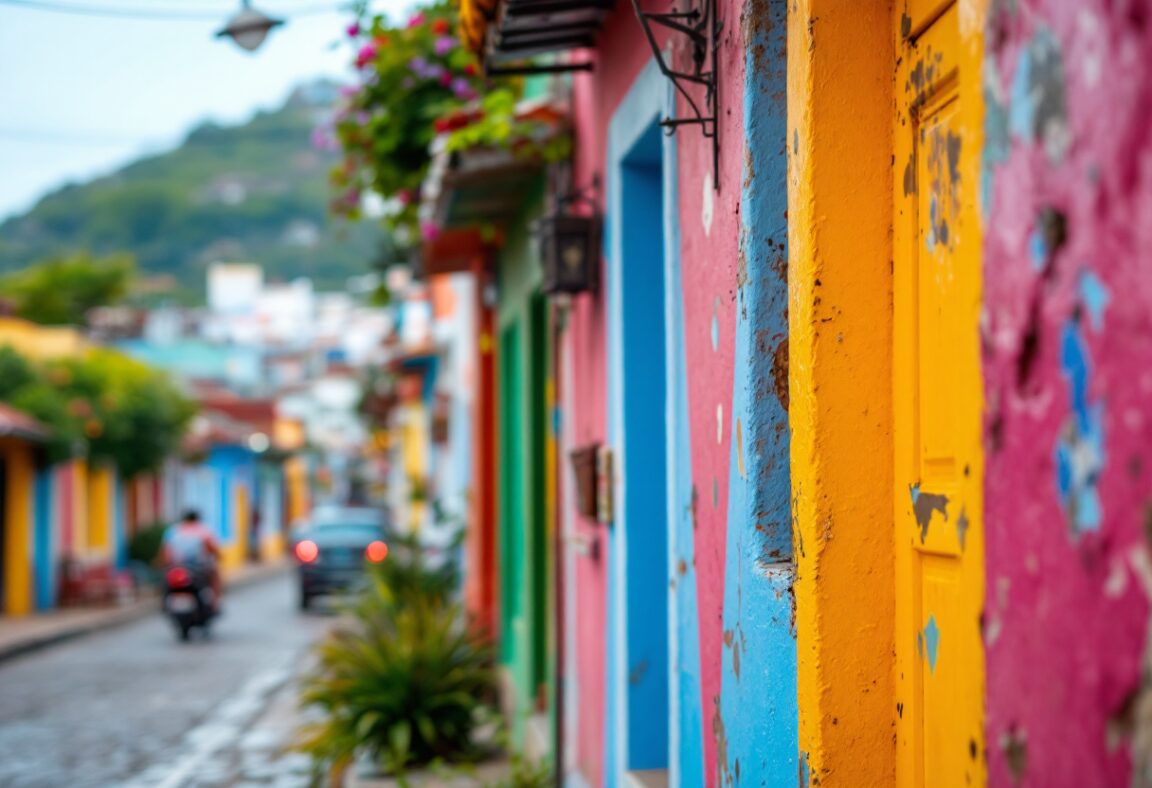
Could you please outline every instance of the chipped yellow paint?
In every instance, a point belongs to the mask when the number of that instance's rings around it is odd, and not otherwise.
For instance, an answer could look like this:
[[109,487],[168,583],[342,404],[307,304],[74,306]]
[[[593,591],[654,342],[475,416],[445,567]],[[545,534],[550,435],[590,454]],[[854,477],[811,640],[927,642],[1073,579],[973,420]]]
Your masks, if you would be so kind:
[[895,604],[891,439],[891,236],[893,67],[891,5],[870,0],[795,0],[788,17],[789,385],[794,532],[797,577],[795,582],[800,756],[812,786],[891,786],[896,779],[893,660]]
[[894,152],[894,293],[893,397],[894,411],[894,511],[896,546],[896,654],[897,786],[982,785],[986,781],[983,733],[984,658],[979,623],[983,602],[983,557],[981,419],[982,393],[978,332],[980,304],[981,230],[978,197],[982,119],[980,17],[976,4],[912,0],[897,4],[893,25],[897,53]]

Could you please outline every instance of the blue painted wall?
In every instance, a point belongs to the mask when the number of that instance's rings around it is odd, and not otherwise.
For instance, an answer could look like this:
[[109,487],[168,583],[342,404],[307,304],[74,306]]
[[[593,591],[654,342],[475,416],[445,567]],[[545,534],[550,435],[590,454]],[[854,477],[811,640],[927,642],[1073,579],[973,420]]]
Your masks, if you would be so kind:
[[664,283],[669,259],[678,256],[678,245],[666,245],[667,213],[676,203],[675,140],[660,133],[659,121],[669,114],[671,88],[653,61],[641,72],[610,121],[607,158],[606,279],[608,346],[608,440],[618,453],[616,481],[616,519],[609,537],[605,745],[604,785],[617,785],[627,770],[667,767],[671,727],[670,655],[668,604],[668,473],[666,299]]
[[55,521],[53,495],[53,484],[54,472],[50,466],[38,470],[35,478],[34,501],[34,522],[33,549],[35,578],[34,582],[35,606],[37,610],[48,610],[56,606],[56,591],[57,563],[59,559],[56,549],[57,540],[52,532]]
[[620,532],[627,543],[625,579],[628,748],[626,766],[629,770],[663,768],[668,765],[668,674],[666,448],[665,343],[662,134],[654,119],[624,158],[620,172],[623,207],[621,221],[624,403],[623,476],[627,489]]
[[[798,766],[798,715],[796,695],[796,653],[791,590],[793,580],[787,397],[787,156],[785,31],[787,6],[782,0],[773,0],[757,7],[767,14],[746,24],[746,82],[744,98],[745,167],[741,198],[741,250],[747,265],[747,280],[738,292],[730,474],[724,608],[725,651],[722,665],[721,714],[728,762],[717,764],[723,774],[738,775],[740,783],[777,785],[795,782]],[[743,430],[742,440],[734,434],[738,422]],[[734,455],[743,450],[742,464]]]

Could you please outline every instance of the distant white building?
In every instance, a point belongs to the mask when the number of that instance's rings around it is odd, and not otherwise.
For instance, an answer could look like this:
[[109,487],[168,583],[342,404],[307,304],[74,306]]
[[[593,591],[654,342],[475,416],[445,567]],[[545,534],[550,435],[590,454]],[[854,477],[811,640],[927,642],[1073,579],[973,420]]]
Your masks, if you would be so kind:
[[219,315],[235,315],[252,314],[264,286],[264,272],[260,265],[249,263],[230,263],[216,262],[209,266],[207,278],[207,296],[209,311]]

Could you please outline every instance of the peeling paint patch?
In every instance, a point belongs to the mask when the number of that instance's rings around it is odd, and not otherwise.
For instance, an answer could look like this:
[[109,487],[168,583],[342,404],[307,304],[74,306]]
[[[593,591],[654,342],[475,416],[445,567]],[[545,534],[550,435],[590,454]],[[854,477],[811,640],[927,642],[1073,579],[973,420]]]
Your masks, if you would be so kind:
[[799,788],[808,788],[810,781],[810,775],[808,759],[808,752],[801,751],[799,760],[798,779]]
[[910,491],[915,519],[920,528],[920,537],[922,542],[926,539],[933,513],[939,511],[945,520],[948,520],[947,508],[948,500],[946,495],[922,492],[918,483],[909,487]]
[[1029,239],[1029,251],[1034,270],[1040,271],[1047,268],[1066,241],[1067,233],[1066,218],[1063,212],[1052,207],[1046,207],[1040,213]]
[[1005,758],[1014,781],[1018,784],[1023,780],[1027,770],[1028,751],[1027,746],[1027,737],[1025,732],[1018,729],[1013,723],[1000,739],[1000,746]]
[[713,304],[710,327],[710,337],[712,350],[717,352],[719,345],[719,313],[722,303],[720,297],[715,297]]
[[716,751],[718,778],[718,785],[731,785],[733,781],[728,762],[728,742],[723,717],[721,712],[719,698],[714,698],[713,733],[716,744]]
[[723,440],[724,408],[722,403],[717,405],[716,413],[717,429],[716,438],[717,436],[717,444],[721,444]]
[[966,508],[962,508],[961,512],[956,522],[957,536],[961,550],[965,550],[966,538],[967,532],[970,526],[970,522],[966,512]]
[[933,674],[937,661],[940,635],[940,631],[936,622],[934,616],[930,616],[924,629],[923,636],[924,652],[928,662],[930,670]]
[[1062,55],[1058,41],[1047,27],[1039,26],[1028,44],[1019,54],[1012,83],[1008,110],[1010,131],[1020,139],[1041,142],[1051,161],[1056,162],[1062,161],[1069,147],[1070,137],[1066,115],[1065,75]]
[[789,345],[788,338],[784,337],[777,345],[773,353],[772,377],[777,400],[784,411],[788,411],[790,403],[789,380]]
[[1056,463],[1057,485],[1073,536],[1100,529],[1102,509],[1098,491],[1099,476],[1104,466],[1103,406],[1099,403],[1090,403],[1088,393],[1090,370],[1090,362],[1079,319],[1074,317],[1066,321],[1061,340],[1061,370],[1068,384],[1072,411],[1061,432],[1056,446]]
[[982,215],[987,218],[991,208],[995,168],[1008,160],[1010,149],[1010,140],[1008,114],[1003,97],[1003,90],[998,81],[996,68],[985,68],[984,93],[985,116],[984,121],[984,137],[981,155],[981,173],[980,198]]
[[1102,327],[1104,313],[1110,300],[1110,295],[1108,289],[1090,269],[1084,269],[1080,274],[1078,281],[1080,299],[1088,312],[1093,330],[1099,332]]
[[[931,254],[938,245],[948,250],[955,247],[954,227],[961,210],[959,162],[961,139],[952,130],[937,126],[932,128],[926,141],[928,151],[926,162],[929,181],[929,224],[926,236],[927,249]],[[908,187],[908,172],[905,176],[905,192]]]

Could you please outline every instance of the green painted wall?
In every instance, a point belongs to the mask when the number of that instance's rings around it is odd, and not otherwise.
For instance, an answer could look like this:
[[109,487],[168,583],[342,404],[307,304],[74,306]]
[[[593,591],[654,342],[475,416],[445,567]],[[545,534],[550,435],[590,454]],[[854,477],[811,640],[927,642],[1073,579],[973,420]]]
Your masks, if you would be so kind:
[[540,693],[547,693],[549,709],[554,695],[555,634],[553,628],[554,585],[547,519],[551,514],[547,497],[546,456],[549,422],[546,387],[551,368],[547,301],[538,293],[540,272],[535,240],[526,230],[541,209],[542,188],[526,200],[526,213],[511,225],[515,228],[497,264],[498,300],[501,449],[499,469],[501,549],[501,659],[511,677],[515,692],[515,714],[512,723],[514,742],[523,744],[526,718],[535,711]]

